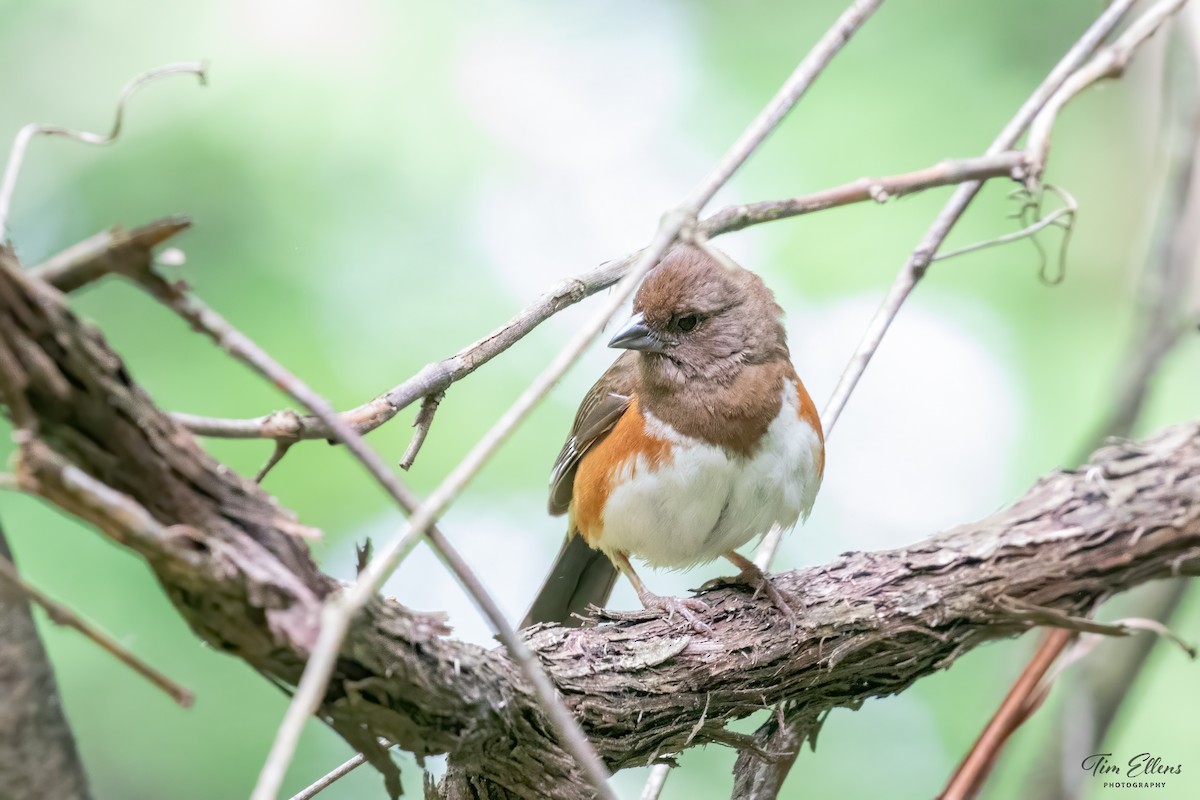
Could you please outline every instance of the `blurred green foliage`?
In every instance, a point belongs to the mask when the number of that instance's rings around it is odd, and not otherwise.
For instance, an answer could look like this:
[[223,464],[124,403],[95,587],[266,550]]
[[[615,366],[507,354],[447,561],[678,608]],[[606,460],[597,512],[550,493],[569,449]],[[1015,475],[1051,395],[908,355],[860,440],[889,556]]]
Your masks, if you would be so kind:
[[[9,236],[28,264],[112,224],[135,225],[172,212],[193,215],[182,274],[199,294],[341,408],[357,404],[493,329],[549,283],[643,244],[659,214],[691,188],[839,11],[842,3],[460,4],[227,0],[201,4],[0,0],[0,137],[33,120],[106,129],[117,89],[132,75],[161,63],[204,57],[211,62],[211,86],[171,77],[133,99],[122,140],[104,151],[58,140],[34,143],[17,192]],[[1081,208],[1064,284],[1049,290],[1036,281],[1037,255],[1026,242],[937,265],[896,327],[918,312],[945,321],[1001,372],[1011,432],[980,409],[962,408],[921,446],[936,463],[940,446],[975,430],[987,444],[969,456],[999,478],[981,490],[895,467],[885,487],[854,476],[871,462],[905,464],[907,420],[886,397],[907,398],[940,415],[944,385],[878,382],[938,357],[885,343],[831,443],[830,476],[861,498],[898,489],[926,526],[947,499],[970,488],[973,513],[983,515],[1073,455],[1107,409],[1131,323],[1132,300],[1155,204],[1159,68],[1152,48],[1121,83],[1090,92],[1068,108],[1055,132],[1049,177],[1078,197]],[[241,663],[205,649],[178,619],[144,566],[82,526],[30,500],[6,496],[1,510],[22,570],[37,584],[114,632],[135,651],[198,694],[197,707],[184,712],[76,635],[43,626],[97,798],[185,800],[247,796],[287,700]],[[971,2],[885,5],[720,199],[753,200],[803,193],[868,174],[890,174],[980,152],[1100,8],[1102,3]],[[816,753],[801,756],[784,797],[931,797],[941,785],[1023,664],[1033,638],[981,649],[901,696],[830,716]],[[753,229],[726,240],[781,293],[809,310],[793,317],[813,358],[805,375],[820,402],[832,387],[871,309],[944,200],[944,189],[879,207],[862,205]],[[575,402],[608,358],[601,352],[574,372],[474,483],[465,501],[475,523],[452,531],[471,553],[495,546],[509,561],[479,560],[485,580],[519,605],[528,585],[511,586],[514,561],[545,563],[556,548],[560,523],[544,517],[540,489]],[[288,403],[130,288],[109,282],[76,298],[163,407],[213,415],[253,416]],[[396,524],[387,501],[341,451],[316,442],[295,449],[267,485],[306,522],[327,531],[316,555],[347,576],[351,540]],[[589,307],[570,310],[450,392],[410,481],[427,492],[511,401]],[[1115,753],[1150,751],[1186,764],[1169,797],[1200,796],[1198,729],[1176,709],[1200,704],[1195,667],[1166,649],[1156,654],[1110,737]],[[1193,336],[1172,355],[1154,385],[1140,431],[1196,415],[1200,345]],[[665,797],[725,797],[733,754],[714,747],[686,753]],[[789,544],[795,562],[873,544],[819,506],[812,524]],[[951,237],[953,247],[1012,230],[1006,186],[989,187]],[[345,744],[313,722],[286,783],[294,792],[349,755]],[[1013,740],[989,796],[1016,797],[1052,713],[1043,713]],[[266,443],[206,442],[235,469],[252,474],[270,450]],[[322,795],[330,799],[383,797],[381,780],[365,768]],[[399,459],[409,436],[409,411],[370,438],[390,458]],[[817,327],[822,313],[858,297],[855,327]],[[510,546],[480,539],[487,524],[526,536]],[[1177,623],[1182,636],[1200,639],[1194,601]],[[396,593],[420,608],[444,608],[449,598]],[[617,777],[623,796],[637,797],[642,770]],[[870,423],[885,433],[840,450]]]

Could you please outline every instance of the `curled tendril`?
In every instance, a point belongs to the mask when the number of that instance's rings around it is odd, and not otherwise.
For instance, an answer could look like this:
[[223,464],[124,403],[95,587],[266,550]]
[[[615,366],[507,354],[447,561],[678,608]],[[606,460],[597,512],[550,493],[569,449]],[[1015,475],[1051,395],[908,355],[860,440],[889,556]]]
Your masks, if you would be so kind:
[[202,87],[207,81],[207,65],[203,62],[184,62],[164,65],[136,76],[124,86],[117,101],[113,125],[107,134],[71,129],[55,125],[31,123],[21,128],[14,140],[0,184],[0,242],[4,238],[9,211],[18,176],[30,142],[36,136],[59,136],[94,145],[106,145],[114,141],[121,133],[125,109],[129,100],[143,85],[173,74],[192,74],[197,76]]
[[[1039,255],[1039,281],[1048,286],[1058,285],[1065,278],[1067,253],[1079,204],[1067,191],[1050,184],[1045,184],[1042,192],[1035,195],[1024,188],[1017,189],[1009,194],[1009,199],[1020,202],[1019,208],[1008,218],[1018,220],[1023,226],[1015,232],[972,244],[955,250],[936,255],[931,261],[939,261],[1022,239],[1030,239]],[[1047,227],[1056,227],[1062,229],[1063,233],[1053,272],[1044,247],[1035,235]],[[1061,206],[1043,216],[1043,201],[1045,192],[1049,192],[1059,199]]]

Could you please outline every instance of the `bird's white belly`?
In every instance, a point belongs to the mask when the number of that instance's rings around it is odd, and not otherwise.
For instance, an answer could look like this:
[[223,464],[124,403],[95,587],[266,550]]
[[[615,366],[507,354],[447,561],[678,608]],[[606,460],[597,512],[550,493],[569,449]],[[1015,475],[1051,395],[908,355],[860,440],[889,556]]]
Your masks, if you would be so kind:
[[614,476],[614,487],[603,509],[603,536],[598,545],[604,551],[629,553],[656,567],[684,568],[712,560],[766,532],[776,523],[787,529],[810,512],[820,483],[820,439],[812,427],[799,417],[796,385],[785,382],[782,408],[751,457],[729,456],[723,448],[681,435],[646,412],[647,433],[672,442],[671,458],[653,466],[640,457],[622,467],[634,473]]

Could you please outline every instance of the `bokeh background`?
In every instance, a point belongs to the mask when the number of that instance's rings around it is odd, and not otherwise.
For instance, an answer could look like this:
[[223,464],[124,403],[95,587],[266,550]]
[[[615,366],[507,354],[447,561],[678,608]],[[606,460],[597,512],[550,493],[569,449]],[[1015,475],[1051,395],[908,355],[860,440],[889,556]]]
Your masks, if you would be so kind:
[[[28,264],[112,224],[136,225],[173,212],[193,215],[182,274],[206,300],[341,407],[354,406],[487,333],[555,281],[645,244],[660,214],[692,188],[844,5],[840,2],[456,3],[215,0],[203,4],[0,0],[0,139],[32,120],[107,130],[116,92],[131,75],[168,61],[208,59],[210,86],[177,76],[146,88],[131,104],[123,139],[103,150],[55,139],[35,142],[16,195],[9,236]],[[902,312],[831,438],[826,484],[810,522],[785,540],[778,567],[819,563],[845,550],[898,546],[1002,507],[1045,471],[1070,463],[1108,410],[1133,321],[1133,300],[1158,199],[1161,49],[1156,43],[1121,82],[1091,91],[1067,108],[1055,132],[1049,178],[1074,193],[1081,207],[1062,285],[1041,285],[1036,250],[1026,241],[937,265]],[[32,500],[4,495],[0,514],[27,578],[112,631],[128,646],[198,694],[194,709],[183,711],[78,635],[42,625],[96,797],[115,800],[238,798],[249,794],[287,700],[242,663],[207,649],[183,626],[143,564],[87,528]],[[716,204],[791,196],[871,174],[890,174],[980,152],[1104,4],[975,1],[885,4],[793,114],[719,197]],[[887,286],[950,190],[766,225],[720,239],[720,246],[765,277],[787,310],[795,360],[819,405],[825,401]],[[783,797],[930,797],[940,788],[1028,657],[1032,636],[980,649],[902,695],[831,714],[815,752],[802,755]],[[446,518],[445,528],[513,617],[520,614],[558,546],[563,523],[544,514],[546,476],[581,395],[614,355],[597,345],[503,449]],[[135,290],[111,281],[76,297],[162,407],[211,415],[253,416],[290,404]],[[402,517],[340,449],[314,442],[294,449],[265,485],[326,537],[313,548],[330,573],[350,577],[356,540],[390,535]],[[449,392],[411,476],[415,489],[430,491],[595,306],[595,299],[563,313]],[[1182,709],[1200,708],[1200,672],[1177,651],[1159,647],[1105,744],[1117,754],[1151,751],[1185,768],[1158,797],[1200,797],[1200,730]],[[424,550],[404,563],[387,590],[417,609],[446,609],[459,636],[487,643],[487,631],[453,582]],[[1200,403],[1200,337],[1192,336],[1170,356],[1153,386],[1139,432],[1195,417]],[[664,797],[727,797],[733,752],[715,747],[687,752]],[[1057,714],[1058,699],[1015,737],[987,791],[990,798],[1022,797],[1029,766]],[[991,185],[954,232],[951,247],[1013,230],[1010,185]],[[312,722],[287,779],[290,794],[351,754],[335,734]],[[251,475],[269,454],[267,442],[205,443],[232,467]],[[330,800],[384,798],[381,779],[366,767],[321,795]],[[414,408],[369,437],[391,461],[401,457]],[[721,572],[716,565],[687,574],[651,575],[656,590],[681,591]],[[1183,637],[1200,640],[1200,606],[1193,597],[1175,623]],[[637,797],[645,769],[616,776],[622,796]],[[402,754],[409,793],[420,793],[419,768]],[[1089,780],[1087,798],[1117,796]],[[623,585],[613,603],[637,603]]]

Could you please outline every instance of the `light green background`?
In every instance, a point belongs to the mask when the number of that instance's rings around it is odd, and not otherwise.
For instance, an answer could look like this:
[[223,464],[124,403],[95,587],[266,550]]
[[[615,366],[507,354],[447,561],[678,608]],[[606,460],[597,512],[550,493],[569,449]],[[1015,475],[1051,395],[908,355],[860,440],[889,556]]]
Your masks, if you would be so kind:
[[[10,236],[28,263],[116,222],[132,226],[169,213],[191,213],[197,227],[178,242],[190,259],[181,272],[203,297],[340,407],[353,406],[487,333],[552,283],[645,243],[660,213],[690,190],[840,10],[839,2],[612,3],[208,2],[0,0],[0,138],[32,120],[105,129],[117,89],[133,74],[167,61],[209,59],[211,86],[173,77],[134,98],[122,141],[104,151],[58,140],[34,143],[16,196]],[[1121,83],[1090,92],[1068,108],[1055,132],[1049,177],[1076,195],[1081,209],[1063,285],[1040,285],[1035,250],[1025,242],[935,266],[885,343],[831,439],[827,483],[810,524],[787,540],[779,565],[817,563],[843,550],[895,546],[999,508],[1043,472],[1068,462],[1109,406],[1155,201],[1158,57],[1153,47]],[[22,569],[37,585],[101,623],[140,655],[198,693],[196,707],[184,712],[76,634],[42,626],[97,798],[121,800],[246,797],[285,707],[285,697],[239,662],[203,648],[180,621],[143,565],[89,530],[34,502],[6,495],[0,508]],[[776,198],[979,153],[1103,4],[976,1],[886,4],[717,202]],[[796,364],[822,405],[884,290],[948,194],[947,189],[879,206],[863,205],[757,228],[721,240],[721,245],[764,275],[788,311]],[[783,794],[792,798],[933,797],[1022,666],[1034,637],[983,648],[902,695],[831,715],[816,752],[802,755]],[[544,480],[579,397],[611,357],[598,346],[476,480],[445,526],[513,615],[518,614],[556,548],[562,522],[544,516]],[[258,415],[288,403],[131,288],[111,283],[80,293],[76,307],[96,321],[163,407],[213,415]],[[401,521],[385,499],[341,451],[314,442],[295,449],[266,485],[307,522],[327,532],[315,553],[335,575],[350,575],[354,539],[388,533]],[[565,313],[451,391],[410,480],[425,493],[453,466],[592,308],[593,302]],[[1200,797],[1197,668],[1175,650],[1158,651],[1107,742],[1118,756],[1149,750],[1185,768],[1158,797]],[[1200,343],[1194,335],[1170,357],[1152,391],[1141,431],[1196,416]],[[451,581],[421,552],[388,587],[415,608],[447,608],[462,635],[483,641],[487,634]],[[733,753],[716,747],[687,752],[664,797],[727,797]],[[988,796],[1015,798],[1055,708],[1055,701],[1013,739]],[[1012,230],[1007,185],[987,189],[951,238],[952,247]],[[293,792],[349,755],[339,738],[313,722],[286,781]],[[212,442],[212,453],[251,474],[270,452],[267,443]],[[365,768],[322,795],[332,800],[383,798],[380,778]],[[370,436],[372,444],[397,461],[410,435],[411,411]],[[650,577],[663,590],[679,591],[721,571]],[[1200,640],[1195,602],[1175,623],[1181,636]],[[617,776],[622,796],[637,797],[644,770]],[[407,791],[420,794],[419,773],[405,755]]]

